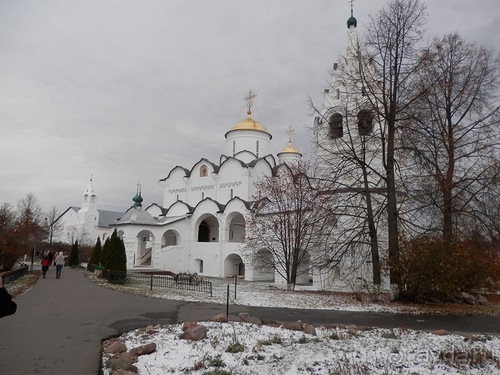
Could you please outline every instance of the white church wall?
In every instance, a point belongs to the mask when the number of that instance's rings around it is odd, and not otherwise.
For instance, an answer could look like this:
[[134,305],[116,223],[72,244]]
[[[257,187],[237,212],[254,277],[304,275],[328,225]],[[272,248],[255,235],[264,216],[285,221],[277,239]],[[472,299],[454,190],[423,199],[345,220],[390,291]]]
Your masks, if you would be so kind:
[[168,207],[174,203],[179,200],[186,202],[188,201],[188,196],[187,185],[185,180],[186,172],[182,167],[176,167],[171,170],[168,176],[168,179],[159,183],[164,187],[164,198],[163,207]]
[[202,160],[195,165],[192,170],[191,175],[189,179],[189,183],[188,192],[189,190],[188,204],[194,205],[201,200],[206,198],[210,198],[215,199],[216,193],[216,182],[213,173],[214,171],[212,165],[204,160]]
[[185,203],[181,202],[175,202],[168,210],[168,217],[182,216],[188,214],[189,212],[189,208]]
[[266,160],[261,159],[253,166],[248,184],[248,199],[251,200],[255,198],[256,190],[255,186],[259,180],[266,176],[271,176],[272,172],[272,168],[274,165],[271,166]]
[[[270,153],[270,141],[271,137],[270,134],[260,131],[253,131],[245,129],[247,130],[232,130],[226,134],[226,155],[233,156],[237,155],[242,151],[248,151],[244,158],[239,156],[237,157],[247,163],[249,163],[256,158],[262,157]],[[252,152],[256,156],[250,156]]]
[[245,192],[242,188],[244,180],[248,178],[248,171],[246,167],[243,167],[239,161],[234,159],[229,159],[223,163],[218,173],[218,194],[216,198],[217,201],[224,204],[236,196],[242,197],[245,200]]

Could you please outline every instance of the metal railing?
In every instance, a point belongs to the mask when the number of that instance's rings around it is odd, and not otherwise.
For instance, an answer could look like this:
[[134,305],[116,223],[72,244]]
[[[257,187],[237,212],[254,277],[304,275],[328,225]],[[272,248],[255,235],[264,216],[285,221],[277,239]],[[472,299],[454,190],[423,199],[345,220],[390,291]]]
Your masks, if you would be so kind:
[[207,293],[211,296],[213,291],[211,282],[203,279],[196,275],[189,275],[189,277],[183,277],[187,275],[180,274],[176,276],[158,274],[154,274],[132,273],[128,272],[126,276],[126,283],[131,283],[149,286],[150,290],[154,288],[169,288],[186,290]]
[[17,269],[5,272],[1,276],[3,280],[4,285],[6,285],[25,275],[29,274],[29,268],[28,266],[24,266]]

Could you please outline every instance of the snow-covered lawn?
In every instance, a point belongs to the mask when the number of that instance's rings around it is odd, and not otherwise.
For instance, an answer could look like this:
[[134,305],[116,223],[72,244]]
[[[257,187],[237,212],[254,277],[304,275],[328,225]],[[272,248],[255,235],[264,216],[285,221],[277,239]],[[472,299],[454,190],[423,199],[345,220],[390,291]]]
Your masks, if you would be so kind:
[[[466,338],[456,335],[437,335],[417,331],[396,329],[392,330],[380,329],[358,330],[321,327],[316,328],[316,336],[277,327],[261,326],[239,322],[220,323],[214,322],[200,322],[208,328],[207,338],[200,341],[190,341],[179,338],[182,331],[182,324],[153,327],[135,330],[121,336],[129,349],[151,342],[157,343],[157,351],[151,354],[140,356],[136,364],[139,374],[311,374],[478,374],[500,374],[500,339],[496,337],[477,336]],[[103,364],[108,359],[104,355]],[[105,374],[110,374],[109,370],[105,370]]]
[[[365,329],[329,327],[317,327],[315,336],[278,327],[262,326],[240,322],[219,323],[215,322],[198,322],[208,328],[208,337],[200,341],[188,341],[179,337],[182,332],[182,324],[152,327],[131,331],[121,336],[129,349],[152,342],[156,343],[158,349],[152,354],[140,356],[136,365],[140,374],[287,374],[500,374],[500,338],[478,335],[465,337],[458,335],[437,335],[433,333],[398,329]],[[149,290],[145,287],[127,286],[128,291],[163,298],[221,303],[226,304],[227,285],[230,285],[230,303],[243,305],[330,309],[360,311],[418,312],[413,308],[384,303],[375,304],[357,300],[351,295],[303,292],[288,292],[272,284],[262,283],[238,282],[235,299],[234,281],[213,279],[213,297],[197,292],[174,290]],[[107,361],[109,355],[103,355],[103,364]],[[104,375],[113,373],[104,368]]]

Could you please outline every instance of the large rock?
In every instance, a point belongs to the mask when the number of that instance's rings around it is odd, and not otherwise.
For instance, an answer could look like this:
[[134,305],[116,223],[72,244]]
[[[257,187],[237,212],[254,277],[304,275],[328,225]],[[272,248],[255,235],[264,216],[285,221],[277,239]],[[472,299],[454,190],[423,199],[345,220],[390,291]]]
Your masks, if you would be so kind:
[[239,313],[239,317],[243,322],[250,323],[258,325],[262,325],[263,324],[261,319],[254,317],[251,316],[247,313],[241,312],[243,313]]
[[218,314],[212,318],[212,321],[225,323],[228,322],[228,317],[224,314]]
[[285,329],[297,331],[303,331],[304,329],[303,321],[299,320],[295,322],[280,322],[280,326]]
[[464,292],[461,292],[461,296],[463,301],[468,304],[470,304],[472,305],[476,303],[476,298],[472,295],[468,293]]
[[135,372],[137,373],[138,371],[137,367],[133,365],[133,364],[126,360],[117,358],[109,358],[111,359],[107,360],[105,364],[107,368],[111,369],[112,370],[120,370],[118,369]]
[[207,337],[207,333],[208,329],[204,326],[197,323],[195,325],[189,324],[184,330],[184,325],[183,328],[184,332],[179,336],[183,339],[194,341],[199,341],[204,339]]
[[304,323],[303,328],[304,333],[316,336],[316,330],[314,325],[312,324],[305,324]]
[[491,306],[492,305],[487,299],[487,298],[482,295],[478,295],[476,298],[477,303],[481,305],[487,306]]
[[124,342],[120,340],[116,340],[114,341],[104,349],[104,353],[109,354],[115,354],[122,353],[127,351],[127,348]]
[[121,369],[118,369],[111,374],[114,375],[137,375],[138,373],[134,371],[130,371]]
[[443,336],[445,335],[448,335],[448,331],[444,329],[439,329],[431,332],[433,333],[431,334]]
[[133,348],[128,352],[131,354],[135,356],[147,355],[152,353],[156,351],[157,345],[156,347],[156,343],[147,343],[149,344],[142,345],[138,347]]

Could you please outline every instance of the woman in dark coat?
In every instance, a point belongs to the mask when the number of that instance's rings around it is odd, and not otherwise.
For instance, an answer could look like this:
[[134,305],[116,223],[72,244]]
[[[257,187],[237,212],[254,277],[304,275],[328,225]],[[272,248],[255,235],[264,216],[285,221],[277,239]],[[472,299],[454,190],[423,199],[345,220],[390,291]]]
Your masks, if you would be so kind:
[[17,308],[17,304],[16,303],[12,301],[12,297],[11,296],[3,286],[3,279],[1,275],[0,276],[0,318],[9,315],[11,315],[15,313]]

